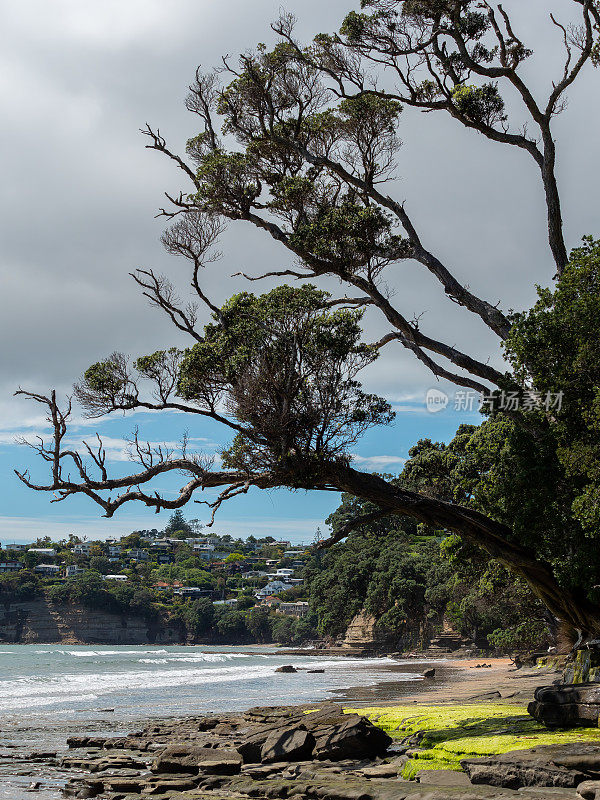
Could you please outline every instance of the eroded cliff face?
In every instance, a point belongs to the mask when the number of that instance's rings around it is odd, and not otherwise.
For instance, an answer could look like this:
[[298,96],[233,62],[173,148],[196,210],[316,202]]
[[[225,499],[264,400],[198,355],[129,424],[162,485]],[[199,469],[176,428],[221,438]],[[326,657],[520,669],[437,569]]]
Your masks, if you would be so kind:
[[363,610],[352,619],[346,632],[342,646],[347,649],[352,648],[371,650],[379,647],[384,643],[385,638],[377,628],[377,619]]
[[184,634],[175,626],[164,625],[159,622],[147,622],[143,617],[115,615],[71,604],[55,605],[44,599],[34,601],[12,603],[9,608],[0,607],[0,641],[7,643],[109,644],[113,645],[124,644],[182,644],[185,640]]

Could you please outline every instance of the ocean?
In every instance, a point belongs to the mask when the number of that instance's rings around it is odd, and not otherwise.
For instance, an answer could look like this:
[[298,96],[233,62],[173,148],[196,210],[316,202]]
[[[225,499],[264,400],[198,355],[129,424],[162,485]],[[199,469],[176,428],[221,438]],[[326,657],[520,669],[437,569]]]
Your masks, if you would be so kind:
[[[425,663],[384,658],[352,658],[286,654],[285,649],[259,646],[230,647],[132,646],[0,645],[0,799],[10,800],[30,799],[29,784],[41,782],[35,798],[48,800],[61,797],[59,789],[66,779],[59,769],[29,761],[31,752],[65,751],[67,735],[86,732],[124,734],[145,719],[242,710],[259,705],[284,705],[331,699],[343,699],[353,686],[352,697],[370,702],[393,698],[414,689]],[[302,671],[290,674],[274,672],[282,664],[291,664]],[[308,669],[323,669],[324,673],[307,673]]]

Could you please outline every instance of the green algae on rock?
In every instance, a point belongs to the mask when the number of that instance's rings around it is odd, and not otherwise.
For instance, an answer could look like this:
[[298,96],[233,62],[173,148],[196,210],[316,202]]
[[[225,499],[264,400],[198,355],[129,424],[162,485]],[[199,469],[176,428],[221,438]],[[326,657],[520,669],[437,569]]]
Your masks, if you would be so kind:
[[438,705],[403,705],[384,707],[361,708],[360,712],[395,739],[406,739],[412,736],[418,737],[420,750],[410,752],[411,757],[404,767],[401,777],[412,780],[418,771],[425,769],[450,769],[461,771],[460,759],[471,756],[492,756],[539,746],[555,744],[600,743],[600,729],[554,730],[550,731],[527,714],[525,706],[498,703],[492,704],[470,704],[462,703]]

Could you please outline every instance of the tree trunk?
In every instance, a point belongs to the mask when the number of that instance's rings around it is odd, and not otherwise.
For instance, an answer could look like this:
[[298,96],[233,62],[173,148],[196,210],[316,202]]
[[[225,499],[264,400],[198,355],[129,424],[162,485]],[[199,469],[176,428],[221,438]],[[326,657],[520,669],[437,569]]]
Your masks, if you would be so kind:
[[359,472],[349,467],[338,465],[332,467],[328,477],[337,488],[373,503],[379,507],[392,513],[409,516],[431,526],[450,530],[468,542],[482,549],[528,583],[532,590],[555,617],[564,622],[584,638],[600,636],[600,608],[590,603],[583,593],[567,589],[558,584],[550,564],[536,557],[534,551],[510,541],[511,532],[508,527],[470,509],[403,490],[374,475]]

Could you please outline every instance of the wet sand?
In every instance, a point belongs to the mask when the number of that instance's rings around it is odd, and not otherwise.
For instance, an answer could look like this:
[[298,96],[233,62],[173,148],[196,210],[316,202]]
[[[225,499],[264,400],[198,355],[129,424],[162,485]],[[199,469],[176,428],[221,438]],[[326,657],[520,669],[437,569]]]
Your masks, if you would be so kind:
[[[552,683],[562,673],[552,668],[516,668],[510,658],[488,658],[484,659],[455,659],[426,663],[421,661],[413,665],[404,663],[389,668],[404,672],[415,672],[415,681],[390,682],[364,687],[352,687],[347,690],[336,692],[336,699],[363,707],[376,704],[384,706],[403,703],[440,704],[446,703],[491,701],[496,702],[526,703],[532,699],[535,688]],[[425,669],[435,669],[435,676],[431,678],[421,678]],[[499,692],[499,696],[484,696]],[[491,665],[487,668],[476,665]]]

